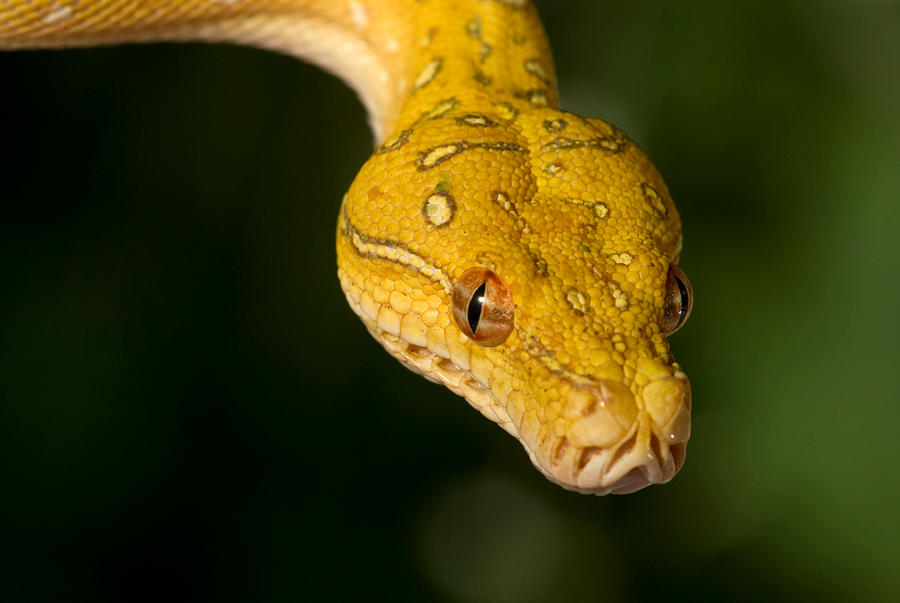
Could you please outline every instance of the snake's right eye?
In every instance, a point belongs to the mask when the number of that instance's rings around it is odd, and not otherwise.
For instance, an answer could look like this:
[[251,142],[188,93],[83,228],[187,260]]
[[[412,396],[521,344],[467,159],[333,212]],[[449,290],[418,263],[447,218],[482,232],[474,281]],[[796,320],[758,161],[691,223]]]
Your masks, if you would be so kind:
[[664,334],[668,335],[678,330],[687,319],[691,311],[693,302],[693,295],[690,282],[684,272],[676,264],[670,264],[668,272],[666,286],[664,314],[661,327]]
[[495,273],[483,268],[472,268],[463,273],[454,285],[452,297],[452,312],[457,325],[463,333],[478,344],[488,347],[495,346],[505,341],[513,329],[514,321],[514,306],[511,292]]

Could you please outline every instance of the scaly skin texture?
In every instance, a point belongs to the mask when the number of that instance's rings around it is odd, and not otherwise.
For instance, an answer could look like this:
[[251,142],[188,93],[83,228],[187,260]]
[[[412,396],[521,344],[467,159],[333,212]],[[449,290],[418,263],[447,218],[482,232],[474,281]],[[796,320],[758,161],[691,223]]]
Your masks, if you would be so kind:
[[[525,0],[398,0],[393,2],[314,0],[149,0],[141,3],[118,0],[6,0],[0,3],[0,48],[54,47],[157,40],[226,40],[292,53],[336,72],[358,91],[369,112],[378,146],[345,195],[337,228],[338,273],[348,301],[375,338],[407,367],[449,387],[521,441],[536,466],[552,480],[569,489],[592,493],[627,492],[670,479],[681,466],[690,429],[690,385],[671,353],[661,328],[667,273],[681,249],[679,217],[659,173],[635,144],[613,125],[559,111],[554,70],[546,37],[534,8]],[[515,306],[513,331],[501,344],[487,348],[466,337],[453,320],[451,293],[460,274],[478,266],[494,272],[510,290]]]

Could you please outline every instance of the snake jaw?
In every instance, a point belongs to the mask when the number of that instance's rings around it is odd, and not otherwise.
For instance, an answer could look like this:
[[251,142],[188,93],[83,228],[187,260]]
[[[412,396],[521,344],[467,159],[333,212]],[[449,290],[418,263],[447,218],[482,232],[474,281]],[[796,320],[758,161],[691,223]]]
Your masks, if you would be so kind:
[[518,433],[504,405],[500,404],[490,387],[472,375],[468,368],[459,366],[449,358],[428,348],[409,343],[398,337],[384,331],[375,323],[360,315],[369,333],[393,356],[407,368],[433,382],[444,386],[464,398],[487,418],[499,425],[510,434],[518,437]]
[[413,344],[380,328],[378,323],[359,311],[349,294],[350,305],[358,312],[371,335],[390,353],[409,369],[465,398],[471,405],[520,441],[534,464],[549,480],[567,489],[588,494],[629,494],[652,484],[662,484],[673,478],[684,463],[686,446],[690,433],[690,386],[686,376],[679,371],[650,381],[641,390],[639,405],[627,385],[614,380],[579,378],[569,382],[561,417],[546,421],[538,420],[537,407],[553,408],[561,405],[531,399],[521,390],[511,389],[498,393],[489,379],[485,381],[475,376],[466,359],[457,355],[456,362],[439,350]]

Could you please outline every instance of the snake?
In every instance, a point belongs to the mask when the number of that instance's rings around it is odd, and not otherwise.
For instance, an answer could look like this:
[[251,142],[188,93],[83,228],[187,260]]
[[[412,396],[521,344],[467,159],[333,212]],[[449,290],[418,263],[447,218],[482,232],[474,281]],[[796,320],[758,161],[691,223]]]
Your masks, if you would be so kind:
[[682,467],[690,434],[691,392],[689,379],[670,351],[667,337],[684,323],[694,302],[690,282],[678,265],[682,244],[682,223],[662,176],[635,142],[613,124],[560,110],[555,69],[547,36],[535,6],[525,0],[0,0],[0,50],[38,49],[165,41],[199,41],[243,44],[288,54],[319,66],[343,79],[360,97],[375,137],[374,149],[341,200],[336,231],[338,276],[346,299],[372,336],[406,367],[464,397],[475,409],[520,441],[534,466],[555,484],[581,493],[624,494],[670,480]]

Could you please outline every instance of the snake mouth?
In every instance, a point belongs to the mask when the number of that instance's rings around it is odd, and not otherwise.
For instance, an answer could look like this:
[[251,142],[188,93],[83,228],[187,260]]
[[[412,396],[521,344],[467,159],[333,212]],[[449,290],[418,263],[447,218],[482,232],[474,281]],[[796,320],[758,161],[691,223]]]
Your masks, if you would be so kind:
[[670,480],[680,469],[684,462],[686,450],[686,443],[681,442],[670,447],[672,461],[662,468],[656,458],[654,463],[634,467],[608,487],[611,494],[629,494],[642,489],[650,485],[664,483]]
[[[598,386],[588,387],[587,407],[583,396],[571,395],[568,416],[578,415],[582,428],[572,427],[553,444],[545,458],[541,458],[541,446],[534,455],[535,465],[548,467],[544,474],[563,487],[585,493],[602,494],[628,494],[653,484],[662,484],[672,479],[684,464],[687,442],[690,436],[690,419],[691,397],[689,381],[682,372],[662,379],[660,385],[643,388],[643,400],[638,406],[630,390],[617,382],[598,381]],[[648,393],[658,397],[650,399]]]
[[[407,342],[364,320],[372,336],[406,367],[432,381],[443,385],[464,398],[485,416],[498,424],[522,443],[533,463],[549,480],[569,490],[596,495],[632,493],[653,484],[662,484],[672,479],[684,463],[690,428],[690,388],[683,373],[671,378],[679,382],[677,390],[682,397],[677,407],[662,424],[647,410],[638,410],[632,416],[627,428],[613,439],[598,446],[578,439],[577,432],[556,436],[549,433],[538,433],[531,437],[523,430],[522,420],[513,420],[509,407],[511,397],[502,405],[489,386],[480,382],[467,370],[447,358],[424,347]],[[589,387],[595,400],[591,406],[594,418],[608,412],[610,406],[598,392],[606,390],[602,379],[597,387]],[[616,390],[620,402],[633,404],[633,397],[619,386]]]
[[634,467],[608,487],[611,494],[630,494],[651,485],[665,483],[673,478],[681,468],[684,462],[686,454],[686,442],[679,442],[669,447],[670,457],[664,464],[660,465],[658,457],[654,457],[652,462]]
[[559,480],[547,475],[551,479],[566,488],[580,492],[600,495],[609,494],[630,494],[651,485],[666,483],[676,475],[683,465],[686,454],[686,442],[682,441],[665,445],[656,434],[651,432],[648,441],[641,442],[642,425],[640,419],[629,437],[613,448],[601,451],[581,451],[582,459],[575,464],[575,469],[567,472],[567,479]]

